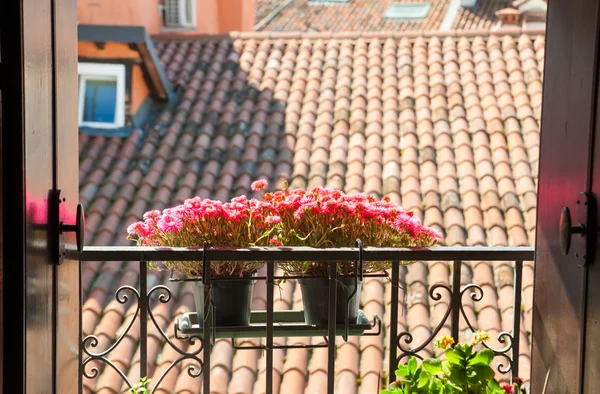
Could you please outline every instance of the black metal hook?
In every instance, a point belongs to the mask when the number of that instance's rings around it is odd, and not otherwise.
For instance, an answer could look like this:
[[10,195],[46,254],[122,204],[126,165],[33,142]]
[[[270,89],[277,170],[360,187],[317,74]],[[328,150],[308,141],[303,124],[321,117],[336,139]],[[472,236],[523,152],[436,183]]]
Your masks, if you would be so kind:
[[363,254],[362,241],[358,238],[356,241],[356,245],[359,250],[359,255],[357,260],[354,265],[354,273],[353,282],[354,286],[352,291],[348,296],[346,303],[345,315],[343,340],[347,343],[349,336],[349,313],[350,303],[353,297],[357,296],[358,290],[358,281],[362,282],[364,278],[363,275]]
[[359,271],[358,273],[359,279],[362,283],[363,279],[363,267],[364,263],[363,258],[363,249],[362,242],[359,237],[356,241],[356,246],[358,247],[359,251],[359,257],[358,264]]
[[373,323],[371,324],[371,328],[375,328],[377,326],[378,328],[377,332],[371,333],[363,333],[362,336],[377,336],[381,335],[382,329],[382,322],[378,315],[376,314],[374,314]]
[[209,265],[207,268],[207,243],[205,240],[203,243],[203,251],[202,260],[203,264],[202,275],[202,283],[205,285],[210,284],[210,269]]
[[180,323],[179,318],[177,318],[174,325],[174,337],[179,340],[185,340],[189,338],[186,336],[180,336],[179,334],[181,329],[180,328]]
[[213,346],[216,342],[216,306],[212,300],[213,299],[210,300],[211,312],[210,310],[212,320],[211,331],[211,343]]
[[211,278],[210,261],[207,257],[207,242],[203,241],[203,251],[202,260],[203,264],[202,273],[202,282],[204,286],[205,298],[205,314],[203,323],[205,327],[209,317],[211,324],[210,323],[209,339],[211,344],[214,345],[216,341],[216,307],[211,297]]

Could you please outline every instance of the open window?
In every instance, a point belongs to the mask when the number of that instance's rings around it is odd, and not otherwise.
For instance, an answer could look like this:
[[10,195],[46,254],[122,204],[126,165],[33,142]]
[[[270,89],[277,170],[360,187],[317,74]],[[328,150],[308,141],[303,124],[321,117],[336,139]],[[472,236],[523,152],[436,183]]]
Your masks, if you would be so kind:
[[114,128],[123,127],[125,122],[125,65],[119,64],[79,63],[78,67],[79,81],[79,127],[84,126],[98,128]]

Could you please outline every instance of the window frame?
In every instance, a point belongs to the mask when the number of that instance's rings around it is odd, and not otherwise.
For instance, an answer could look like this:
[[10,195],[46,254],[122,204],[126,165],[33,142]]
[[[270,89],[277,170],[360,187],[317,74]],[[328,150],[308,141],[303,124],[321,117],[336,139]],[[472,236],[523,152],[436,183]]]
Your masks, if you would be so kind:
[[[161,31],[186,31],[198,29],[197,12],[197,0],[178,0],[178,12],[180,20],[178,24],[169,24],[166,17],[167,7],[167,0],[163,0],[165,1],[159,7],[161,11],[162,16],[161,25]],[[186,9],[185,13],[187,17],[185,22],[182,22],[181,13],[182,8]],[[191,9],[191,15],[187,15],[187,8]]]
[[[87,63],[78,63],[79,92],[78,101],[78,121],[79,127],[87,127],[107,129],[111,129],[123,127],[125,123],[125,101],[126,79],[126,66],[122,64]],[[84,121],[84,111],[86,87],[87,80],[116,80],[116,88],[115,113],[114,122],[102,122]]]

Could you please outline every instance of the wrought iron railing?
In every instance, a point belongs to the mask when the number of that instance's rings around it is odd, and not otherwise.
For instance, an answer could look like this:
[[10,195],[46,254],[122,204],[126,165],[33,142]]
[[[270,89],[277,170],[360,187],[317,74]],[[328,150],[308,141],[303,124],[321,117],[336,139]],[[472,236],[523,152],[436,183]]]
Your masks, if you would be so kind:
[[[431,344],[450,318],[451,336],[459,342],[459,323],[461,316],[471,330],[476,331],[464,310],[463,297],[467,295],[474,301],[482,300],[484,292],[480,286],[472,283],[461,287],[462,262],[473,261],[514,261],[514,277],[513,322],[511,332],[501,332],[497,339],[505,347],[491,350],[507,362],[498,364],[498,371],[511,377],[518,376],[519,364],[523,261],[533,261],[534,249],[530,247],[439,247],[428,249],[362,248],[359,244],[358,248],[321,249],[311,248],[187,249],[183,248],[125,247],[86,247],[80,257],[81,262],[102,261],[138,262],[140,271],[139,289],[131,286],[121,286],[115,293],[116,300],[123,305],[133,296],[138,303],[133,318],[109,347],[101,351],[96,351],[99,341],[95,335],[89,335],[82,340],[80,364],[81,378],[95,379],[100,374],[96,362],[115,370],[129,388],[134,384],[118,366],[110,360],[110,353],[118,347],[138,318],[140,325],[139,353],[140,357],[140,376],[147,376],[148,318],[167,345],[173,348],[179,355],[166,369],[154,384],[151,392],[155,393],[170,370],[188,360],[196,362],[185,366],[190,377],[202,377],[203,393],[211,393],[210,364],[211,350],[217,336],[222,334],[213,322],[214,313],[210,301],[210,282],[219,279],[210,277],[210,263],[221,261],[266,261],[266,275],[254,279],[267,281],[267,299],[264,324],[265,345],[241,347],[235,349],[260,349],[266,352],[266,393],[273,393],[273,349],[299,347],[328,347],[328,393],[334,393],[335,338],[340,335],[347,342],[350,328],[347,320],[341,327],[335,323],[337,274],[336,265],[354,261],[358,275],[363,261],[392,261],[391,276],[391,300],[389,346],[389,381],[393,379],[398,364],[412,356],[421,357],[420,352]],[[309,261],[329,263],[329,321],[328,326],[299,328],[314,336],[322,334],[326,343],[318,345],[275,345],[274,302],[274,290],[276,280],[284,278],[275,274],[275,264],[279,261]],[[193,350],[183,350],[173,342],[157,322],[149,302],[155,296],[161,304],[171,302],[172,294],[168,286],[158,285],[148,289],[147,261],[202,261],[206,300],[203,325],[190,330],[190,320],[186,321],[186,328],[178,322],[174,326],[175,338],[188,340]],[[429,288],[429,297],[435,301],[441,300],[445,291],[450,298],[443,317],[425,341],[413,345],[414,337],[409,331],[398,332],[400,269],[402,261],[447,261],[452,263],[452,285],[436,284]],[[374,315],[370,331],[360,335],[382,335],[381,319]]]

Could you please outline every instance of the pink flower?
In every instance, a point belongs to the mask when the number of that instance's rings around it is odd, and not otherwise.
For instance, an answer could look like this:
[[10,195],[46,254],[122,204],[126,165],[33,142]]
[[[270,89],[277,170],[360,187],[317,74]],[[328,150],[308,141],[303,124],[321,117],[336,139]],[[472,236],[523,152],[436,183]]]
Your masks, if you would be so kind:
[[251,184],[251,189],[254,191],[261,191],[267,188],[268,186],[268,182],[265,180],[257,180]]
[[442,234],[442,233],[435,229],[431,227],[428,227],[422,226],[421,230],[421,234],[423,234],[435,240],[441,239],[443,235]]
[[265,219],[265,223],[270,224],[274,224],[281,223],[282,221],[281,217],[276,215],[271,215],[273,216],[267,216]]
[[127,231],[129,235],[136,235],[141,238],[146,238],[153,235],[153,233],[152,229],[147,223],[141,222],[136,222],[127,227]]
[[297,219],[301,219],[304,215],[305,211],[305,208],[303,207],[299,207],[294,213],[294,217]]
[[143,223],[139,222],[134,222],[136,223],[133,223],[127,227],[127,233],[130,235],[139,235],[138,230],[140,226]]
[[413,238],[417,238],[421,235],[423,231],[426,231],[432,235],[433,235],[435,230],[429,231],[432,230],[426,227],[422,226],[418,219],[410,215],[406,215],[405,213],[399,213],[394,222],[394,226],[399,230],[408,232]]
[[159,229],[165,232],[175,232],[180,230],[183,226],[183,222],[180,218],[167,214],[160,219],[157,224]]
[[238,222],[247,216],[246,211],[247,210],[241,209],[237,209],[233,207],[228,207],[223,210],[223,214],[226,219],[236,222]]
[[154,210],[144,213],[143,218],[146,219],[155,219],[161,216],[161,212],[157,210]]
[[514,387],[509,384],[505,383],[506,384],[501,385],[501,389],[504,390],[505,393],[510,394],[515,394]]
[[516,383],[519,387],[523,385],[524,381],[522,378],[518,377],[513,377],[513,383]]
[[274,246],[283,246],[283,244],[276,238],[278,237],[272,237],[274,238],[270,239],[270,244]]
[[248,200],[249,199],[245,196],[247,195],[240,195],[242,196],[238,196],[231,199],[231,203],[241,204],[245,204]]

